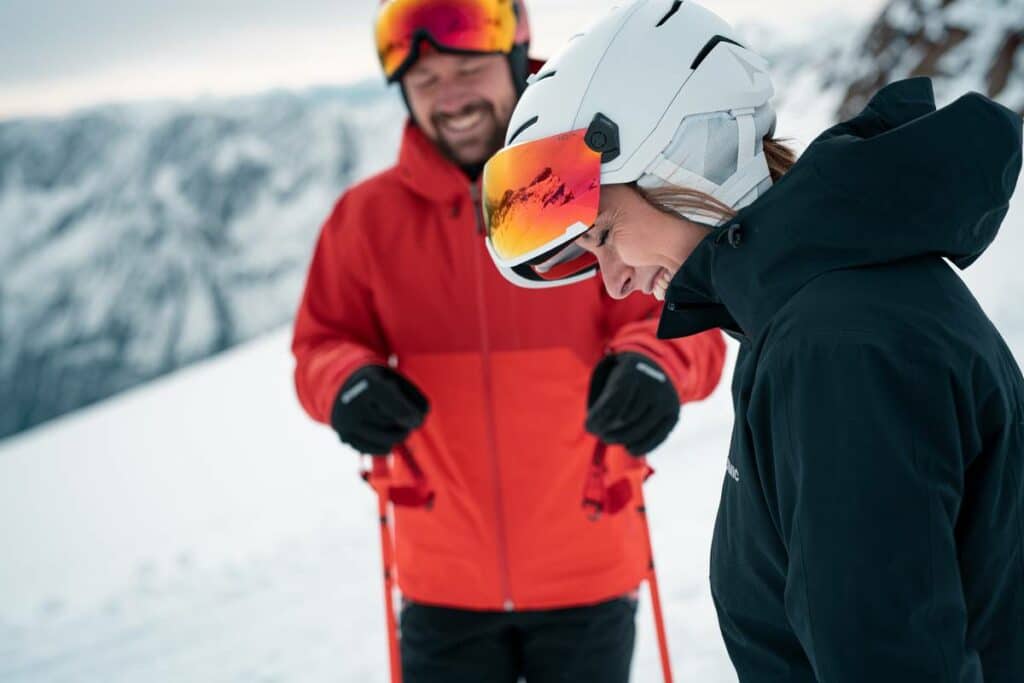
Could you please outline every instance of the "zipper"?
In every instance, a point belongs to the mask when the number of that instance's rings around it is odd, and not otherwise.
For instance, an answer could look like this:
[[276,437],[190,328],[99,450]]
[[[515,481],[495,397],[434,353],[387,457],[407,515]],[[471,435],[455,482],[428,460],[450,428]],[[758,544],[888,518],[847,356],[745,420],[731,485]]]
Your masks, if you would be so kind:
[[[490,343],[486,315],[486,305],[481,257],[479,245],[474,245],[478,316],[480,332],[482,363],[482,378],[484,393],[485,417],[488,446],[491,457],[497,531],[497,549],[501,587],[504,601],[503,607],[506,612],[514,611],[515,605],[511,597],[508,565],[507,544],[503,497],[493,407],[493,389],[490,365]],[[474,182],[470,187],[471,206],[474,216],[478,235],[484,235],[484,227],[481,214],[479,187]]]

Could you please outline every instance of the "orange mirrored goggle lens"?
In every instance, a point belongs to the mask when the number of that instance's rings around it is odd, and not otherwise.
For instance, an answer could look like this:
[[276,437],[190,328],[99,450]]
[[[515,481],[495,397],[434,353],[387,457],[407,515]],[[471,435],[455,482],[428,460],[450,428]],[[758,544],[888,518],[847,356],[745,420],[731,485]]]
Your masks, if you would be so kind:
[[462,52],[507,53],[512,50],[516,31],[516,18],[513,0],[390,0],[379,9],[375,31],[379,58],[387,79],[391,79],[408,65],[418,49],[421,40],[428,39],[439,48]]
[[[486,164],[483,174],[483,208],[488,240],[501,266],[513,266],[545,255],[549,257],[592,226],[599,212],[601,168],[601,153],[593,150],[585,142],[587,128],[505,148]],[[550,266],[549,270],[562,271],[572,259],[563,258]]]

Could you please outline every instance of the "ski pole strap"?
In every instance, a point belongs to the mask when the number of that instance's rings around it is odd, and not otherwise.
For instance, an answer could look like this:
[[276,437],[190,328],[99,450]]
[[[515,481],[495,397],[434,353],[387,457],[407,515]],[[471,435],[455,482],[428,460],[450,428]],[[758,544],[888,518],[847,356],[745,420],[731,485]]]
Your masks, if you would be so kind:
[[583,497],[583,506],[591,520],[596,521],[605,510],[607,506],[607,490],[605,484],[607,469],[605,462],[606,447],[602,442],[598,441],[595,448],[586,478]]
[[412,484],[395,485],[391,463],[387,456],[371,456],[372,466],[361,473],[362,478],[376,491],[396,507],[419,508],[431,509],[435,498],[435,492],[431,489],[423,471],[413,457],[407,446],[401,444],[395,448],[394,455],[396,459],[401,460],[413,478]]
[[[625,509],[634,497],[633,484],[628,473],[608,484],[608,468],[606,462],[607,447],[603,442],[597,441],[586,478],[582,504],[591,520],[596,521],[603,514],[615,515]],[[643,471],[639,478],[638,485],[645,481],[653,474],[653,470],[646,463],[645,458],[634,458],[627,469],[643,468]]]

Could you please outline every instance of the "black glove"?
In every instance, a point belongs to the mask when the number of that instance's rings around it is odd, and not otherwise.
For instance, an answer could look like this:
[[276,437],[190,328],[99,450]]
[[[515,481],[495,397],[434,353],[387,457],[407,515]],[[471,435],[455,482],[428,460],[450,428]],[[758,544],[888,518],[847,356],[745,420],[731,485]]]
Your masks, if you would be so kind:
[[405,441],[411,432],[421,426],[429,409],[429,403],[419,389],[408,380],[388,367],[373,365],[358,369],[346,382],[339,392],[332,411],[331,424],[341,440],[361,453],[371,455],[388,455],[396,445]]
[[587,431],[609,444],[622,444],[633,456],[644,456],[662,443],[678,422],[680,409],[679,397],[671,381],[654,361],[639,353],[625,352],[608,356],[597,365],[592,376],[588,399]]

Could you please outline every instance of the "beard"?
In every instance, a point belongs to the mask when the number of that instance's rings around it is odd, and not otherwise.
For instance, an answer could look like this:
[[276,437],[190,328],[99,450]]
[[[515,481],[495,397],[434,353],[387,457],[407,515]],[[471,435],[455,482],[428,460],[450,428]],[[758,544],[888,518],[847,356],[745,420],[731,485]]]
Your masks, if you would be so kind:
[[[492,103],[481,100],[467,105],[454,114],[435,114],[430,118],[437,135],[436,145],[444,157],[462,167],[481,167],[486,161],[503,147],[508,122],[500,120]],[[482,114],[483,124],[474,136],[456,141],[446,136],[444,126],[447,119],[476,114]]]

